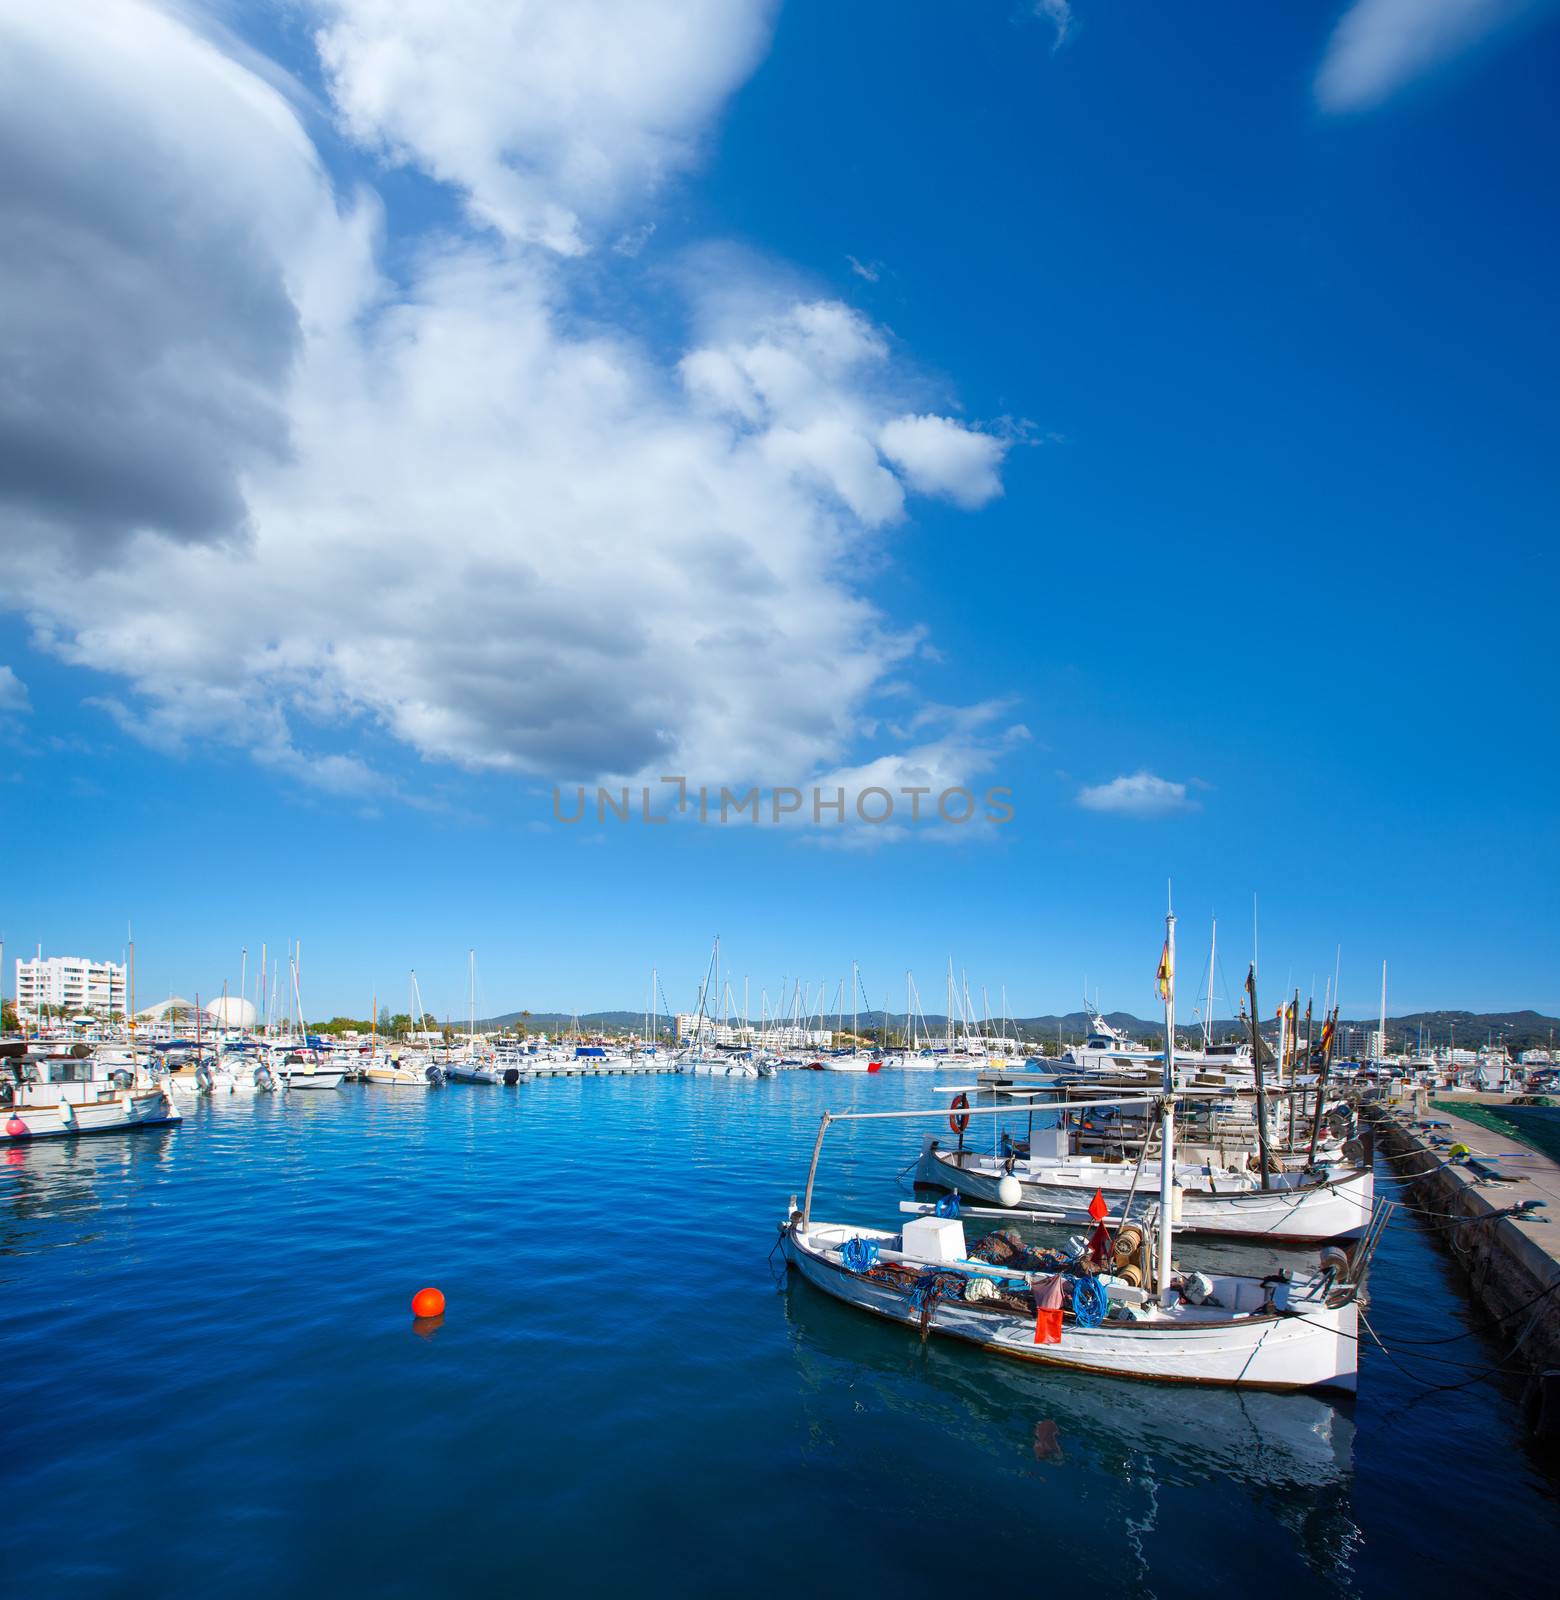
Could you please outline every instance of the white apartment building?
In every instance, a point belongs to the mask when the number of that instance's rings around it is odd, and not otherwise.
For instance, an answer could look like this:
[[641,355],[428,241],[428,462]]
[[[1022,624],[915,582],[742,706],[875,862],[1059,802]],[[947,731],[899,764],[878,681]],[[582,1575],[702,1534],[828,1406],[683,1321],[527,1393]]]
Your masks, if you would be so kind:
[[36,1018],[46,1008],[62,1009],[70,1016],[89,1013],[104,1016],[126,1012],[126,967],[122,964],[90,961],[79,957],[54,957],[39,958],[16,961],[16,1004],[19,1017]]
[[[835,1037],[830,1029],[821,1030],[781,1023],[762,1030],[753,1026],[734,1026],[704,1018],[702,1028],[704,1042],[722,1045],[745,1046],[775,1050],[797,1048],[829,1048]],[[685,1013],[675,1016],[676,1036],[679,1041],[691,1040],[700,1035],[700,1016],[696,1013]]]

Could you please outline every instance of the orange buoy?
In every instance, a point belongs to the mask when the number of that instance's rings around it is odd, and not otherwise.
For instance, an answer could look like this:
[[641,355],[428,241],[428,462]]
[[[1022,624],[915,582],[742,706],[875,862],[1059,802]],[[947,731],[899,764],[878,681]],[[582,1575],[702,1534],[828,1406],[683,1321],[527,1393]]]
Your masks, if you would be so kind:
[[412,1302],[413,1315],[418,1318],[429,1318],[443,1316],[445,1309],[445,1297],[439,1289],[434,1287],[427,1287],[418,1291],[414,1296]]

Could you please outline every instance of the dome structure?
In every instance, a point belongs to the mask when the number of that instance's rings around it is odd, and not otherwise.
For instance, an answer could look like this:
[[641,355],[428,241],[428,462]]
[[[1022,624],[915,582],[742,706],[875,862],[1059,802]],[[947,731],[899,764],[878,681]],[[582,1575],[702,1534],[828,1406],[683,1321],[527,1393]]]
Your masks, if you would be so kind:
[[205,1016],[216,1026],[221,1028],[250,1029],[254,1027],[257,1019],[256,1007],[249,1001],[240,997],[226,996],[216,1000],[205,1007]]
[[196,1009],[192,1002],[182,997],[173,996],[168,999],[142,1009],[135,1014],[138,1021],[160,1022],[165,1019],[172,1019],[182,1015],[193,1016]]

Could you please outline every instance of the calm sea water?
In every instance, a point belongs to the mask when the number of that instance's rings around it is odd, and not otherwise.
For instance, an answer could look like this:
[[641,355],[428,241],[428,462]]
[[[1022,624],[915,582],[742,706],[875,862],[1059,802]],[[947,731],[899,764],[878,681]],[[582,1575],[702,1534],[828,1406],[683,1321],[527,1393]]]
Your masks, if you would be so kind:
[[[1135,1594],[1434,1595],[1546,1585],[1560,1554],[1556,1482],[1522,1445],[1516,1394],[1489,1386],[1433,1395],[1368,1349],[1357,1402],[1229,1394],[1030,1371],[864,1318],[797,1283],[785,1290],[767,1260],[787,1197],[801,1187],[820,1109],[927,1103],[927,1076],[789,1074],[773,1081],[611,1078],[431,1092],[374,1088],[196,1105],[180,1129],[8,1150],[0,1175],[6,1589],[12,1594],[242,1596],[318,1592],[420,1595],[561,1587],[636,1595],[905,1595],[966,1586]],[[1413,1224],[1392,1228],[1373,1277],[1374,1321],[1385,1338],[1459,1332],[1469,1312],[1446,1261]],[[916,1134],[881,1122],[831,1132],[817,1212],[891,1222]],[[444,1289],[449,1313],[432,1333],[414,1328],[408,1301],[424,1283]],[[1489,1363],[1500,1351],[1476,1336],[1435,1353]],[[1409,1362],[1433,1382],[1463,1374]]]

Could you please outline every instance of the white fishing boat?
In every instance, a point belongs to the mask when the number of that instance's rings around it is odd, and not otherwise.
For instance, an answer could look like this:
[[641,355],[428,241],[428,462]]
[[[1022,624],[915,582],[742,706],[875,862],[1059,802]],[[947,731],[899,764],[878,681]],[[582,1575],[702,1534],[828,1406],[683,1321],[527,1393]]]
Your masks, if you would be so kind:
[[[1174,1265],[1175,1085],[1172,1041],[1158,1098],[1165,1161],[1160,1172],[1159,1202],[1131,1269],[1093,1272],[1081,1259],[1066,1271],[1032,1271],[979,1258],[967,1245],[960,1216],[922,1214],[896,1231],[813,1219],[812,1206],[819,1161],[827,1131],[833,1122],[938,1117],[942,1112],[872,1112],[823,1115],[800,1208],[793,1200],[780,1232],[786,1260],[809,1284],[858,1309],[1018,1360],[1154,1380],[1282,1389],[1355,1388],[1357,1368],[1357,1294],[1370,1246],[1362,1247],[1357,1268],[1342,1251],[1331,1251],[1320,1273],[1261,1278],[1178,1272]],[[1174,914],[1170,914],[1160,975],[1167,1016],[1166,1038],[1173,1041]],[[1017,1181],[1008,1177],[997,1216],[1011,1215],[1020,1195]],[[966,1117],[1011,1115],[1010,1107],[971,1107]],[[1105,1258],[1116,1264],[1127,1229],[1122,1227]]]
[[[1260,1236],[1288,1243],[1318,1243],[1362,1237],[1369,1224],[1374,1200],[1373,1173],[1367,1168],[1328,1168],[1319,1173],[1289,1171],[1270,1173],[1266,1188],[1253,1172],[1176,1162],[1173,1181],[1177,1228],[1182,1232],[1245,1237]],[[917,1182],[993,1203],[999,1202],[1005,1178],[1018,1181],[1024,1207],[1078,1208],[1098,1190],[1113,1213],[1139,1218],[1156,1206],[1162,1173],[1159,1160],[1136,1163],[1063,1156],[1016,1159],[965,1149],[946,1149],[928,1137],[917,1170]]]
[[[811,1285],[851,1305],[906,1325],[964,1340],[1013,1359],[1137,1378],[1280,1389],[1334,1388],[1353,1391],[1356,1382],[1357,1318],[1353,1285],[1333,1271],[1276,1282],[1201,1273],[1196,1304],[1173,1287],[1156,1303],[1135,1285],[1092,1278],[1106,1296],[1099,1322],[1080,1321],[1075,1307],[1056,1343],[1036,1343],[1036,1312],[1025,1301],[1032,1298],[1036,1276],[1010,1274],[969,1259],[959,1219],[919,1218],[897,1232],[806,1219],[797,1211],[785,1227],[785,1258]],[[871,1257],[865,1270],[851,1264]]]
[[119,1131],[140,1127],[175,1124],[183,1119],[165,1078],[154,1075],[132,1051],[95,1053],[82,1046],[61,1049],[58,1053],[32,1054],[24,1043],[0,1043],[0,1142],[15,1144],[30,1140]]

